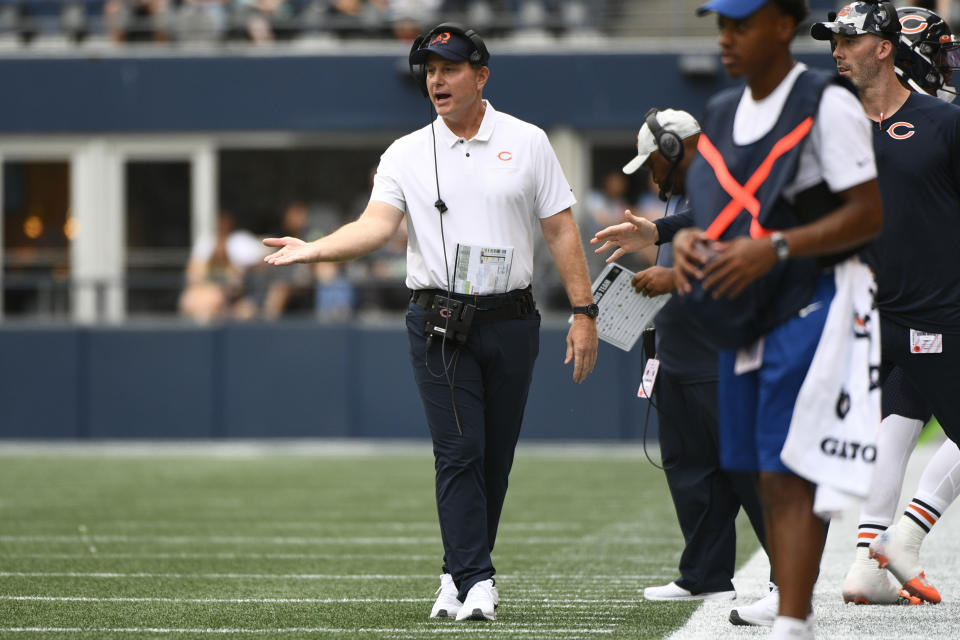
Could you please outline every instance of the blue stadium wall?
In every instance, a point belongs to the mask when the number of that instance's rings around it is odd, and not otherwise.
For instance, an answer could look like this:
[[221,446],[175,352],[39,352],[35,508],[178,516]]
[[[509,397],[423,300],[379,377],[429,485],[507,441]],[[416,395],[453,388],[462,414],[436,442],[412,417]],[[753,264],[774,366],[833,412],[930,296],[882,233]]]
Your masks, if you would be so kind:
[[[0,328],[0,436],[8,438],[299,438],[310,437],[425,438],[428,433],[410,368],[406,335],[402,328],[363,328],[287,322],[277,324],[198,327],[152,327],[88,328],[68,327]],[[535,439],[635,439],[640,435],[648,403],[634,396],[642,373],[638,346],[630,355],[602,343],[597,370],[580,386],[571,382],[572,367],[563,365],[565,328],[544,328],[526,416],[523,437]],[[651,437],[656,435],[656,417],[651,415]]]
[[[396,55],[340,56],[95,57],[14,57],[0,59],[0,76],[4,81],[4,100],[0,101],[0,133],[60,133],[268,131],[308,132],[403,131],[421,127],[428,115],[425,101],[408,76],[405,59]],[[674,54],[625,54],[554,54],[495,55],[491,63],[492,75],[486,94],[497,107],[547,129],[562,126],[583,130],[635,130],[642,115],[651,106],[682,108],[699,115],[708,96],[730,83],[718,63],[713,73],[683,73],[681,57]],[[832,67],[826,46],[822,54],[799,56],[812,65]]]
[[[286,323],[215,327],[46,327],[0,326],[0,438],[426,437],[423,414],[412,380],[403,328],[375,329]],[[5,98],[0,103],[0,134],[64,134],[267,131],[303,132],[404,131],[421,126],[428,116],[425,102],[407,74],[402,55],[218,57],[14,57],[0,59]],[[706,75],[682,74],[680,58],[674,54],[534,55],[494,55],[488,95],[496,106],[548,129],[564,126],[586,131],[634,131],[649,105],[680,107],[699,115],[708,96],[729,83],[721,69]],[[528,438],[633,440],[640,437],[648,405],[634,396],[642,372],[638,349],[629,355],[602,344],[598,368],[583,386],[572,384],[570,368],[561,366],[565,328],[545,328],[523,435]],[[811,65],[831,66],[827,52],[802,58]],[[656,433],[655,415],[651,415],[651,435]]]

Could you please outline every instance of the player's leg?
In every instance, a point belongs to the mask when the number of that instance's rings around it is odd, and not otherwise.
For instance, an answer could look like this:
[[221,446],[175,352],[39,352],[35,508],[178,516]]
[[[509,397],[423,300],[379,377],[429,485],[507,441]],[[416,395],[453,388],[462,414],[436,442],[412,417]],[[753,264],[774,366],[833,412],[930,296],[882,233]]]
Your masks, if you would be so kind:
[[[956,443],[960,437],[960,399],[956,392],[960,385],[960,334],[940,334],[939,346],[929,349],[915,340],[911,329],[882,318],[882,336],[884,357],[896,361],[908,378],[929,403],[948,436]],[[892,527],[875,539],[871,546],[871,553],[876,555],[881,565],[886,566],[908,592],[930,602],[939,602],[940,594],[927,580],[919,560],[919,547],[930,524],[922,525],[908,518],[903,527]],[[939,517],[917,504],[918,509],[927,511],[927,517]]]
[[935,603],[940,601],[940,593],[926,578],[925,572],[920,562],[920,548],[926,536],[944,512],[960,493],[960,450],[952,440],[943,443],[924,469],[917,492],[896,525],[887,530],[871,547],[874,554],[903,584],[905,590],[926,601]]
[[899,583],[892,582],[890,574],[882,569],[869,556],[869,544],[891,525],[896,514],[906,467],[923,425],[930,414],[930,407],[898,366],[886,366],[882,389],[882,416],[877,447],[878,453],[867,499],[861,508],[856,545],[856,556],[844,579],[842,594],[844,601],[859,604],[919,604],[918,600],[900,592]]

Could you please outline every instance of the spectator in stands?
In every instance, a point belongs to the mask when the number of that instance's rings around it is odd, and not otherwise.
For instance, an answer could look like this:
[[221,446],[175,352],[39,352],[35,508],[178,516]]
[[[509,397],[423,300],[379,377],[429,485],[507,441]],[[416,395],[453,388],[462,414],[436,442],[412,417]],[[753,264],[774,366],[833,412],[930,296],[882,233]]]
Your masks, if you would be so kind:
[[244,277],[248,269],[259,263],[264,253],[257,238],[248,231],[237,229],[233,214],[223,210],[218,216],[215,234],[200,237],[194,245],[186,271],[186,285],[179,304],[181,313],[197,322],[204,323],[223,318],[247,319],[253,315],[253,305],[245,296]]
[[385,0],[389,19],[391,23],[394,35],[399,40],[410,42],[414,40],[424,27],[437,21],[437,14],[443,0]]
[[245,37],[255,44],[268,44],[274,41],[278,36],[285,37],[293,31],[293,11],[288,0],[235,0],[235,8],[236,18],[241,27]]
[[176,29],[177,39],[183,41],[219,41],[223,39],[226,33],[229,18],[227,0],[182,0],[177,11],[176,20]]
[[163,42],[168,40],[169,24],[171,17],[170,0],[106,0],[103,10],[104,18],[110,32],[111,39],[116,43],[150,41]]

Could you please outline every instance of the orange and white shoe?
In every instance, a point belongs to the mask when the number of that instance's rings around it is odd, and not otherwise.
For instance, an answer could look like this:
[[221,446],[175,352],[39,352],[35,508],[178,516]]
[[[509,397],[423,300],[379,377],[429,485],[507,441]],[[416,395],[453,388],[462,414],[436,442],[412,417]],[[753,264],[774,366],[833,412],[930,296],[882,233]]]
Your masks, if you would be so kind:
[[888,571],[880,568],[863,553],[862,558],[858,557],[851,566],[843,582],[842,595],[844,602],[860,605],[918,605],[924,602],[920,599],[913,596],[899,588]]
[[876,559],[880,569],[886,569],[901,583],[902,589],[911,595],[926,602],[936,604],[941,601],[940,593],[926,578],[922,567],[919,561],[919,545],[911,544],[898,534],[898,530],[895,526],[889,528],[871,542],[870,547],[870,558]]

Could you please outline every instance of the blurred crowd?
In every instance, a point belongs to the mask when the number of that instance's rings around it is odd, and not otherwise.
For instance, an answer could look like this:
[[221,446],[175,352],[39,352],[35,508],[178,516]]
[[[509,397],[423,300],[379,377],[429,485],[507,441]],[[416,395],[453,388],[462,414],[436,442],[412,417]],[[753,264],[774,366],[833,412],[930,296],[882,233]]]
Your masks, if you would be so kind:
[[586,31],[599,27],[608,4],[618,0],[0,0],[0,35],[29,43],[39,35],[55,33],[78,43],[93,37],[118,43],[137,42],[238,42],[269,43],[274,41],[325,35],[352,37],[392,38],[410,42],[425,28],[443,20],[455,19],[463,21],[486,34],[501,35],[507,32],[536,30],[560,32]]
[[[347,263],[323,263],[277,267],[262,262],[269,251],[262,243],[263,237],[296,237],[312,241],[335,230],[354,214],[344,214],[328,204],[292,200],[276,213],[272,227],[259,234],[241,227],[232,211],[220,210],[214,233],[198,238],[191,250],[178,307],[180,314],[199,323],[218,321],[274,320],[283,317],[311,317],[324,321],[344,321],[361,312],[398,312],[406,309],[409,295],[405,285],[407,231],[404,223],[384,248],[362,259]],[[655,186],[641,173],[630,177],[616,169],[602,174],[575,210],[587,253],[591,277],[596,277],[605,266],[604,259],[591,253],[589,241],[596,231],[621,221],[625,209],[653,220],[663,214],[663,203],[657,198]],[[554,269],[537,269],[538,300],[545,309],[567,309],[568,301]],[[629,269],[640,270],[654,263],[656,250],[647,253],[627,256],[617,262]],[[351,206],[351,210],[363,210],[368,194],[364,192]],[[537,255],[550,259],[545,246],[537,246]]]
[[361,309],[400,310],[406,307],[408,293],[404,285],[407,235],[404,224],[385,247],[361,260],[345,264],[333,263],[302,264],[279,267],[269,266],[262,261],[268,250],[262,243],[262,238],[290,236],[311,240],[321,237],[333,229],[327,208],[294,201],[286,206],[276,228],[267,234],[258,235],[239,227],[235,216],[228,210],[220,210],[214,234],[198,238],[191,250],[179,306],[180,314],[199,323],[227,320],[243,321],[257,319],[274,320],[283,316],[311,316],[321,320],[336,321],[348,319]]

